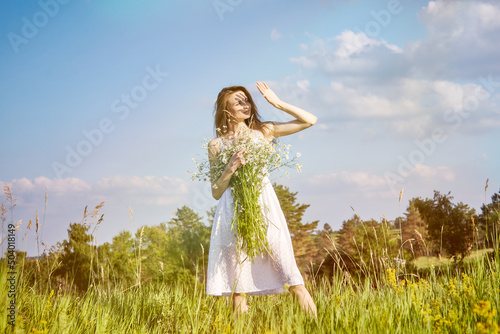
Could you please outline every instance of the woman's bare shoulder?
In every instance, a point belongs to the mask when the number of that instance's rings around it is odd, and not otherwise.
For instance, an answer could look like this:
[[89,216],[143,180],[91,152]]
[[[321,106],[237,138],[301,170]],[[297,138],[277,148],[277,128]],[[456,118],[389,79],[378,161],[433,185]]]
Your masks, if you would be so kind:
[[222,144],[222,141],[220,137],[218,137],[209,141],[208,146],[209,155],[216,156],[220,153],[221,148]]
[[216,147],[221,145],[221,139],[220,137],[216,137],[209,141],[209,142],[208,146],[211,147]]

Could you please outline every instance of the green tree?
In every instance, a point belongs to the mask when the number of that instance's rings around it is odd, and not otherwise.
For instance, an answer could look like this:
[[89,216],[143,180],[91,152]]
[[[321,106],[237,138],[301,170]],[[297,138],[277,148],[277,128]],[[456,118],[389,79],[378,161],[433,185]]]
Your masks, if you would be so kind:
[[60,262],[60,266],[54,271],[54,275],[61,277],[73,283],[75,287],[82,291],[87,290],[91,282],[92,275],[97,269],[95,262],[91,262],[91,257],[94,252],[95,254],[95,246],[92,245],[93,240],[93,236],[88,233],[90,226],[82,223],[70,223],[70,227],[68,230],[68,239],[59,244],[61,251]]
[[122,231],[112,238],[112,242],[109,246],[109,254],[108,256],[111,267],[111,272],[114,282],[120,282],[126,285],[131,284],[135,279],[135,268],[134,257],[135,251],[133,235],[128,231]]
[[[197,270],[206,268],[208,260],[208,253],[210,238],[210,227],[203,224],[202,219],[199,215],[187,206],[183,206],[182,208],[178,209],[174,218],[168,222],[168,229],[171,236],[171,243],[169,249],[172,250],[172,246],[176,248],[185,268],[186,268],[194,274]],[[199,274],[201,275],[203,271]]]
[[491,196],[491,203],[487,204],[483,204],[481,207],[481,213],[478,218],[477,227],[477,235],[478,243],[482,246],[489,248],[493,247],[499,243],[498,237],[500,232],[500,191]]
[[120,282],[126,285],[133,284],[143,284],[150,281],[175,282],[181,281],[186,282],[192,281],[197,272],[199,278],[204,279],[204,272],[208,259],[207,255],[210,235],[210,228],[203,224],[200,216],[187,206],[178,209],[171,221],[152,226],[141,226],[135,233],[134,238],[129,231],[123,231],[114,237],[111,244],[105,244],[100,247],[99,258],[110,264],[109,275],[113,282]]
[[166,222],[153,226],[142,226],[137,230],[134,243],[135,247],[133,265],[134,263],[134,274],[137,281],[164,280],[169,280],[170,274],[176,271],[180,264],[180,259],[181,253],[175,246],[176,242],[169,233]]
[[324,246],[325,251],[330,251],[334,250],[334,243],[336,238],[336,234],[328,223],[323,224],[323,230],[319,233],[317,233],[318,235],[321,239]]
[[[373,219],[364,221],[356,214],[350,219],[343,221],[341,229],[338,232],[337,240],[339,255],[343,257],[348,270],[361,270],[365,272],[378,271],[385,267],[387,261],[391,261],[397,256],[398,248],[397,241],[391,238],[390,233],[389,224],[385,221],[381,223]],[[350,265],[346,258],[349,258]]]
[[210,231],[212,229],[215,215],[217,207],[218,206],[212,206],[206,213],[207,217],[208,225],[210,227]]
[[424,255],[428,255],[427,252],[427,227],[413,201],[410,201],[409,207],[408,207],[405,220],[401,224],[403,247],[406,251],[416,257]]
[[306,209],[311,205],[297,203],[297,192],[291,192],[288,187],[281,185],[273,184],[274,189],[287,222],[289,231],[292,239],[292,243],[297,264],[303,271],[307,271],[307,267],[312,263],[320,262],[324,255],[323,250],[324,244],[323,239],[317,236],[316,231],[319,221],[314,221],[310,223],[302,223],[302,218]]
[[352,218],[343,221],[341,229],[338,232],[337,242],[340,249],[344,252],[348,254],[352,254],[353,255],[357,253],[356,238],[357,236],[359,240],[360,233],[358,231],[361,226],[362,222],[359,216],[355,214]]
[[393,227],[396,229],[400,229],[401,227],[401,225],[404,220],[404,218],[402,217],[398,217],[394,219]]
[[412,199],[416,208],[424,220],[427,224],[427,230],[429,238],[433,243],[434,251],[439,254],[443,252],[450,256],[461,260],[468,254],[472,247],[473,235],[473,226],[472,221],[475,215],[475,210],[470,208],[466,204],[460,203],[455,204],[452,202],[453,198],[450,194],[442,194],[438,191],[434,191],[434,198],[423,200],[419,198]]

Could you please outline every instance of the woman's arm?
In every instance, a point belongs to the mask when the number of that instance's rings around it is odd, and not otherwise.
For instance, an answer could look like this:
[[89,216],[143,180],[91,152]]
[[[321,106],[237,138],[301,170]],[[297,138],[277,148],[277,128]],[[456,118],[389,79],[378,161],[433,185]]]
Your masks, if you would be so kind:
[[[234,153],[231,158],[225,169],[220,177],[212,186],[212,195],[216,200],[220,199],[222,195],[228,187],[232,176],[238,168],[242,166],[245,162],[243,156],[244,149]],[[220,148],[219,139],[218,138],[211,140],[208,146],[208,155],[211,167],[220,152]]]
[[302,109],[284,102],[280,100],[274,92],[268,87],[266,83],[261,82],[257,82],[257,87],[262,94],[270,104],[271,104],[276,108],[281,110],[296,118],[295,120],[287,122],[267,122],[268,130],[267,136],[275,138],[278,137],[292,134],[305,129],[315,124],[317,120],[316,116]]

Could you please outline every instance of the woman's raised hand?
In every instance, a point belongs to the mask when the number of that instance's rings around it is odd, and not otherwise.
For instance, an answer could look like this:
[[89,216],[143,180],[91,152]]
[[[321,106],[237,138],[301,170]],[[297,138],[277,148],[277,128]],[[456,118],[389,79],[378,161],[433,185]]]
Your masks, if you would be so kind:
[[276,107],[281,101],[273,91],[269,88],[265,82],[257,82],[257,88],[269,103]]
[[235,95],[236,101],[240,102],[241,101],[247,101],[248,99],[246,95],[242,92],[238,91]]

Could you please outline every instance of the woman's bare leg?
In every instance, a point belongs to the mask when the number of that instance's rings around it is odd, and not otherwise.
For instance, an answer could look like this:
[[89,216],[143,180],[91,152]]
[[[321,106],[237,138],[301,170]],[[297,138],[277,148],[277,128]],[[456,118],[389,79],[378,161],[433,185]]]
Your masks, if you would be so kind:
[[246,312],[248,309],[248,307],[246,299],[246,295],[243,293],[234,293],[233,296],[233,310],[235,313],[237,317],[242,314]]
[[312,298],[305,286],[301,284],[302,285],[289,286],[289,290],[296,299],[298,300],[299,304],[303,310],[307,311],[310,315],[315,317],[316,319],[317,317],[317,312],[316,307]]

